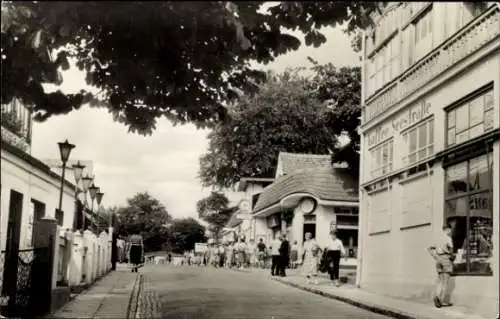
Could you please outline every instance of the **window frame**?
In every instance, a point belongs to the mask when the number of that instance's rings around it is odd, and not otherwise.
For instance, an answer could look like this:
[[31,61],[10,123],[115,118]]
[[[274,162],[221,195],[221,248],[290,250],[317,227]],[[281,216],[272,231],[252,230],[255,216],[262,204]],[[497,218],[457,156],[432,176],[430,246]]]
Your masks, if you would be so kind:
[[[405,147],[406,153],[402,158],[403,167],[405,167],[419,163],[423,162],[431,157],[435,154],[434,135],[434,116],[432,116],[411,127],[404,130],[401,134]],[[420,146],[420,131],[419,131],[422,126],[426,126],[426,143],[424,146]],[[415,150],[411,151],[410,148],[410,144],[409,140],[411,132],[416,131],[416,146]],[[419,153],[425,150],[427,155],[421,158],[420,159]],[[415,155],[415,161],[409,161],[410,157]],[[431,136],[432,138],[432,142],[429,142]]]
[[[445,148],[453,147],[464,143],[485,134],[494,129],[494,123],[490,127],[486,127],[487,119],[486,115],[490,113],[494,114],[495,108],[493,84],[486,85],[453,104],[449,107],[445,108]],[[482,99],[483,106],[482,115],[482,121],[477,123],[473,126],[470,125],[471,115],[470,117],[471,103],[472,102],[479,98]],[[463,107],[466,107],[468,115],[467,122],[467,129],[457,131],[457,111]],[[482,125],[484,130],[478,135],[471,138],[470,135],[471,130]],[[457,135],[467,132],[469,137],[461,142],[457,142]],[[486,107],[486,98],[489,94],[493,95],[493,103]],[[453,143],[450,143],[450,135],[452,129],[453,131]],[[450,115],[453,114],[453,125],[450,124]]]
[[[394,138],[392,137],[384,141],[369,149],[370,155],[370,164],[371,162],[370,172],[371,178],[378,178],[386,175],[392,172],[394,168]],[[387,163],[383,164],[383,154],[382,154],[384,146],[388,146],[388,159]],[[381,164],[378,166],[376,166],[377,157],[376,152],[380,149],[381,155]],[[381,171],[381,173],[377,172]]]
[[[450,217],[446,215],[448,202],[465,199],[467,204],[465,206],[466,210],[465,223],[465,238],[468,238],[468,234],[471,232],[470,199],[480,194],[487,194],[492,217],[493,217],[493,203],[494,199],[493,192],[493,167],[494,163],[493,158],[493,150],[490,144],[483,152],[479,153],[455,163],[453,163],[444,167],[445,172],[444,185],[445,186],[444,195],[443,223],[447,223]],[[484,189],[470,190],[471,171],[470,164],[473,160],[481,157],[486,156],[488,175],[488,187]],[[447,173],[449,168],[462,163],[466,163],[466,191],[456,194],[448,195],[448,178]],[[464,251],[465,261],[465,271],[454,271],[454,275],[465,276],[493,276],[493,271],[490,261],[489,268],[492,272],[480,272],[471,270],[471,261],[470,250],[468,247],[464,248],[462,243],[462,247],[454,247],[455,252],[461,249]],[[491,255],[493,252],[493,248],[491,248]],[[493,241],[491,245],[496,245]]]

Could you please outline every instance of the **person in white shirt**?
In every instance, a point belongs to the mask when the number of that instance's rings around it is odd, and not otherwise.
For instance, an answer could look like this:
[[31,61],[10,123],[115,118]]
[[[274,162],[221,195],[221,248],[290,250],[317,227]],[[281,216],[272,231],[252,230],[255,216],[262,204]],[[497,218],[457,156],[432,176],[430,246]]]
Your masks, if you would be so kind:
[[436,270],[438,274],[438,278],[436,288],[436,292],[434,298],[433,298],[435,306],[439,308],[442,306],[453,306],[449,301],[450,297],[450,278],[453,271],[453,265],[454,255],[453,251],[452,230],[451,226],[446,223],[443,227],[443,231],[438,238],[435,246],[431,246],[427,249],[436,262]]
[[346,251],[343,244],[341,240],[336,237],[336,231],[331,231],[330,234],[331,236],[329,242],[325,248],[328,265],[328,271],[330,278],[334,282],[337,287],[339,286],[339,280],[340,260],[343,255],[347,259]]
[[281,240],[280,237],[281,237],[279,233],[276,233],[270,247],[271,249],[271,256],[272,260],[271,269],[271,276],[275,276],[279,275],[280,255]]

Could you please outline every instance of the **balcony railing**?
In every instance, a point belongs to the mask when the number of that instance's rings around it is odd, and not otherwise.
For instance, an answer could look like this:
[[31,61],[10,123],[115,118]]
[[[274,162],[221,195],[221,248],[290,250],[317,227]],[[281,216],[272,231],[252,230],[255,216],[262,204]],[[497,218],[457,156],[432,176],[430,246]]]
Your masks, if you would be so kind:
[[472,21],[462,29],[418,62],[380,92],[375,96],[367,101],[363,114],[363,125],[369,122],[379,115],[385,112],[401,100],[406,97],[461,60],[470,55],[484,45],[500,35],[500,6],[494,5]]
[[16,99],[14,99],[8,104],[1,104],[1,130],[2,140],[25,151],[28,151],[31,143],[31,128],[32,124],[31,111]]

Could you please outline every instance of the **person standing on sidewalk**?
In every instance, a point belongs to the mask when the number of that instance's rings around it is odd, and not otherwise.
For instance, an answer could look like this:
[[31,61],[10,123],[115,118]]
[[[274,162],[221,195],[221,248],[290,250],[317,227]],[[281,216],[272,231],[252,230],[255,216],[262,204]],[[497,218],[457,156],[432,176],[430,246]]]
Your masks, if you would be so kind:
[[291,268],[294,269],[296,268],[298,260],[299,254],[299,249],[298,242],[295,240],[292,246],[291,245],[290,254]]
[[436,246],[431,246],[427,249],[436,262],[436,268],[438,276],[438,279],[436,287],[436,292],[433,300],[436,307],[439,308],[443,306],[453,306],[450,302],[450,282],[451,274],[453,271],[453,265],[454,255],[453,251],[452,230],[451,225],[445,224],[441,233],[437,240]]
[[138,233],[137,234],[131,235],[129,239],[129,261],[131,265],[131,271],[134,272],[138,272],[138,269],[143,262],[144,254],[143,240],[142,236]]
[[264,242],[263,243],[263,238],[261,238],[260,237],[259,242],[257,245],[257,253],[258,267],[263,269],[265,268],[266,246]]
[[305,241],[303,247],[304,252],[302,258],[303,263],[302,268],[302,272],[306,277],[309,284],[312,276],[314,279],[314,283],[317,284],[318,261],[318,257],[320,254],[321,249],[315,240],[310,232],[305,233]]
[[288,240],[286,234],[283,234],[281,243],[279,251],[280,252],[279,269],[279,273],[278,271],[279,276],[284,277],[286,276],[286,268],[288,267],[290,258],[290,245]]
[[271,275],[274,276],[278,275],[279,269],[280,249],[281,245],[281,241],[279,233],[276,233],[274,239],[271,244],[270,248],[271,252]]
[[336,231],[332,230],[330,233],[330,240],[328,244],[325,248],[327,261],[328,265],[328,271],[330,278],[334,282],[337,287],[340,285],[339,279],[340,265],[340,260],[343,255],[347,259],[346,251],[343,244],[341,240],[336,237]]

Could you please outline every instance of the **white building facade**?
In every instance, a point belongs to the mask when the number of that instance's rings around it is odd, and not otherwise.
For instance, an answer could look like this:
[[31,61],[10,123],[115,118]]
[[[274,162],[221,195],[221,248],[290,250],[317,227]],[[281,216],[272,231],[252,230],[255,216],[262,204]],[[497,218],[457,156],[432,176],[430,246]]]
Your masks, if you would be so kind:
[[382,15],[373,17],[376,24],[373,30],[365,30],[363,41],[362,104],[360,188],[360,222],[357,284],[366,289],[396,296],[429,300],[433,292],[436,276],[433,260],[426,250],[440,233],[444,222],[453,226],[453,240],[457,256],[454,265],[455,286],[452,299],[456,304],[468,307],[479,313],[494,315],[498,314],[500,171],[500,89],[500,7],[498,3],[430,2],[410,3],[389,3],[382,11]]

